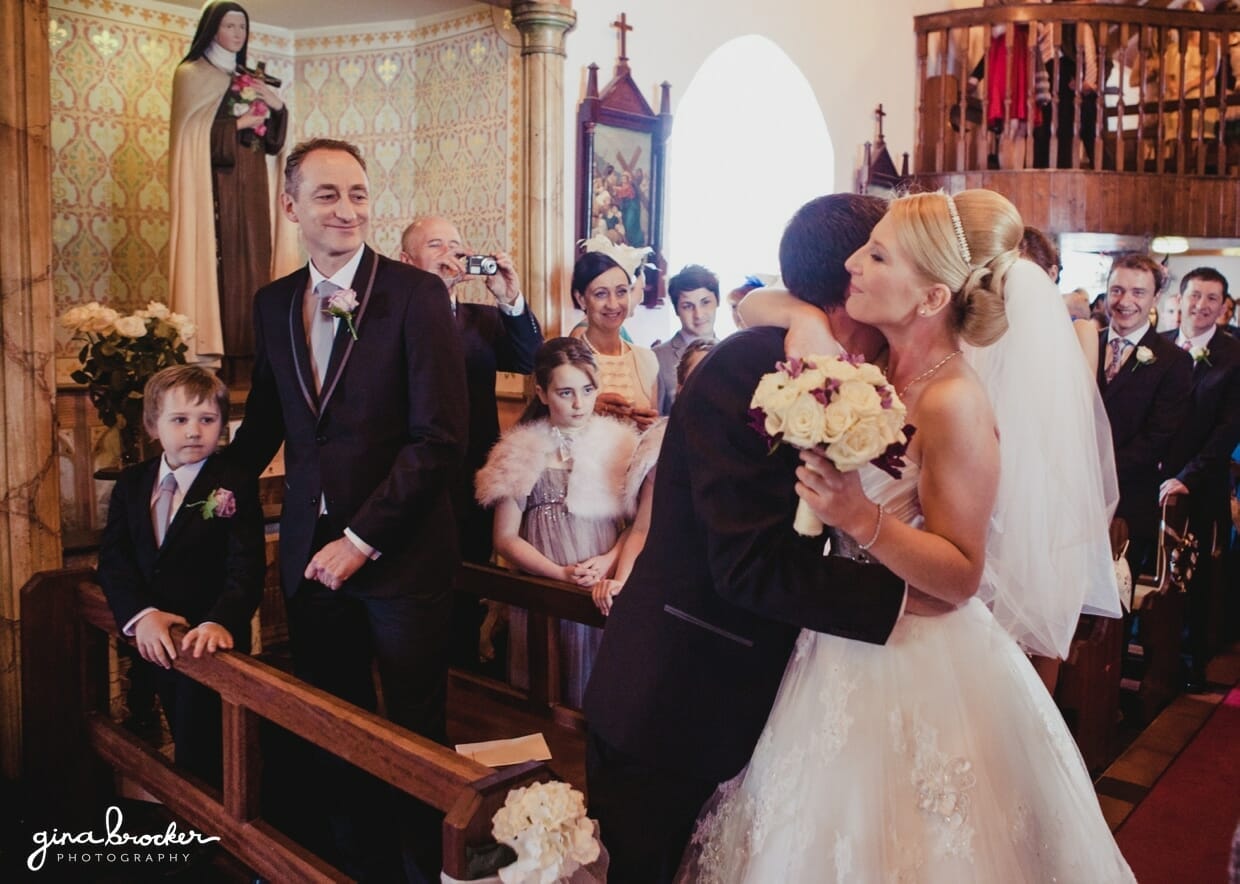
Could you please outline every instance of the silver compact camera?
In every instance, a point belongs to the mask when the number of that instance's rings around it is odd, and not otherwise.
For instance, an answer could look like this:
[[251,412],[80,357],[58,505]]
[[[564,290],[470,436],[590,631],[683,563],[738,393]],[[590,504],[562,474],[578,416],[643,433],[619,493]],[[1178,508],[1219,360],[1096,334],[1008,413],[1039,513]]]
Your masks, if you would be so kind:
[[487,255],[465,255],[463,259],[466,274],[471,275],[495,275],[498,271],[498,265],[495,257]]

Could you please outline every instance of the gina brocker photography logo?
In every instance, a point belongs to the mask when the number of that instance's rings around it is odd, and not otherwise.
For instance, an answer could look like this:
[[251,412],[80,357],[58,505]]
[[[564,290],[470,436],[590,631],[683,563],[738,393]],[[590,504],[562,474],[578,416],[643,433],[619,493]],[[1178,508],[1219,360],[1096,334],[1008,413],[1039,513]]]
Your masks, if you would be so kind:
[[150,834],[134,834],[124,831],[123,813],[118,806],[109,806],[106,812],[104,833],[92,831],[68,832],[56,829],[33,832],[32,839],[35,847],[26,860],[29,871],[38,872],[50,861],[51,865],[121,864],[164,865],[188,862],[193,852],[183,848],[220,842],[220,837],[204,835],[192,829],[180,830],[175,821],[169,822],[164,831]]

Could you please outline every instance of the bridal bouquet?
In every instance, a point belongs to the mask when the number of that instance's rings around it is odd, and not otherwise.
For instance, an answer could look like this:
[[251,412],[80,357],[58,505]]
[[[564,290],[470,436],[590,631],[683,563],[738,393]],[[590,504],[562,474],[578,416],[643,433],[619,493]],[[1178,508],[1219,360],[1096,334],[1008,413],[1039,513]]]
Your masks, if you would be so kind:
[[[750,426],[766,438],[772,452],[782,443],[801,449],[816,448],[823,451],[839,470],[847,473],[869,462],[898,478],[904,465],[903,456],[914,428],[905,424],[906,408],[881,370],[859,357],[846,354],[839,356],[813,356],[776,363],[776,371],[763,375],[750,402]],[[798,506],[793,528],[804,536],[820,536],[824,526],[802,499]]]
[[552,884],[559,881],[579,880],[584,867],[600,858],[601,846],[595,835],[595,824],[587,818],[583,795],[565,782],[547,782],[514,789],[508,795],[504,805],[493,817],[492,833],[498,842],[509,845],[516,853],[517,861],[497,871],[503,884]]

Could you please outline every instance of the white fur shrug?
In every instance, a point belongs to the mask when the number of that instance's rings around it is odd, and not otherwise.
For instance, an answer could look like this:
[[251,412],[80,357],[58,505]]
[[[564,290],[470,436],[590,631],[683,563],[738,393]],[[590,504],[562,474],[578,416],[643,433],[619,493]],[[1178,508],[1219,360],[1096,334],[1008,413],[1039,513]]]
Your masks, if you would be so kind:
[[[638,435],[631,425],[609,417],[594,415],[573,441],[573,462],[568,481],[565,505],[570,514],[583,518],[610,518],[631,517],[635,510],[635,497],[628,493],[626,479],[630,462],[637,447]],[[483,507],[491,508],[504,498],[512,498],[524,504],[558,444],[547,419],[510,427],[492,449],[484,466],[475,476],[476,498]]]

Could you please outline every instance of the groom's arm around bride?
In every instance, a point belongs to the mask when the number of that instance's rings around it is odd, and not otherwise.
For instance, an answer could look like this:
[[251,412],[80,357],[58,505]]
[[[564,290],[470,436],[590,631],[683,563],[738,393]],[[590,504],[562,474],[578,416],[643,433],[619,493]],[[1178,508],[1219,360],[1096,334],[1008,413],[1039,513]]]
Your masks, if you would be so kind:
[[[719,783],[736,775],[747,762],[768,715],[799,631],[805,628],[874,643],[885,642],[904,605],[904,584],[881,566],[823,555],[823,539],[802,538],[794,532],[796,452],[786,446],[769,455],[763,438],[747,426],[749,401],[760,377],[784,357],[783,331],[767,327],[741,333],[720,344],[689,379],[673,410],[658,463],[650,537],[609,618],[585,700],[590,739],[588,766],[590,808],[612,857],[609,881],[670,881],[702,804]],[[815,199],[795,215],[784,238],[812,233],[821,245],[813,259],[831,285],[831,299],[841,304],[848,284],[842,262],[865,241],[884,208],[880,201],[848,194]]]

